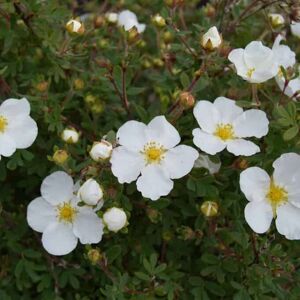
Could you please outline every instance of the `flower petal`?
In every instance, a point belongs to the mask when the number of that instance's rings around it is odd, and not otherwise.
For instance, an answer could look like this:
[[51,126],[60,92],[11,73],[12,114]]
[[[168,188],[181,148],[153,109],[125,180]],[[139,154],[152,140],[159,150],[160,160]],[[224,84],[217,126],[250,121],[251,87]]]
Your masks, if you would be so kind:
[[194,144],[198,147],[203,151],[209,154],[214,155],[219,152],[225,149],[226,145],[222,140],[211,134],[209,134],[197,128],[198,129],[194,129],[192,133],[194,137],[193,140]]
[[168,175],[171,179],[177,179],[182,177],[189,173],[193,167],[194,164],[199,155],[197,150],[189,146],[184,145],[180,145],[166,152],[165,157],[162,163],[162,167],[167,171]]
[[247,204],[244,212],[246,221],[251,228],[251,229],[257,233],[265,233],[270,227],[273,217],[273,213],[272,208],[270,204],[264,201],[257,202],[255,201]]
[[149,124],[148,124],[146,132],[148,140],[149,141],[153,141],[158,142],[163,145],[166,149],[169,149],[175,147],[180,141],[180,136],[178,132],[175,127],[168,122],[165,117],[166,116],[158,116],[154,118],[153,118]]
[[243,109],[241,107],[237,106],[235,101],[232,100],[225,97],[218,97],[214,102],[214,107],[218,110],[219,114],[219,123],[228,124],[232,124],[233,121],[239,116],[243,113]]
[[56,218],[56,212],[54,207],[47,202],[41,197],[39,197],[30,202],[27,208],[27,221],[30,227],[36,231],[41,232],[43,232],[48,225],[52,222],[55,222]]
[[129,121],[120,127],[117,133],[117,139],[120,145],[121,145],[132,151],[141,151],[146,143],[147,142],[146,137],[145,131],[147,127],[144,123],[135,121]]
[[25,98],[21,98],[23,99],[8,99],[3,102],[0,107],[0,114],[2,114],[8,118],[8,119],[28,116],[30,113],[30,105],[27,99]]
[[218,123],[220,119],[219,113],[215,107],[214,104],[210,102],[205,100],[202,100],[198,102],[194,108],[193,113],[201,129],[208,133],[213,133],[215,130]]
[[279,233],[283,235],[288,239],[293,240],[299,240],[300,238],[300,208],[298,208],[289,203],[288,203],[278,207],[276,211],[277,215],[276,222],[276,226]]
[[288,194],[288,198],[291,203],[300,208],[300,155],[293,153],[285,153],[275,160],[273,164],[274,170],[273,176],[275,183],[283,187],[287,190]]
[[15,142],[17,148],[20,149],[24,149],[29,147],[32,145],[36,138],[38,133],[38,130],[36,122],[30,117],[25,117],[20,118],[15,118],[13,122],[8,124],[7,133]]
[[265,200],[267,192],[268,192],[270,185],[270,178],[268,174],[262,169],[258,167],[251,167],[241,172],[240,177],[240,187],[242,191],[245,195],[248,201],[260,201]]
[[66,173],[61,171],[57,171],[48,176],[44,179],[42,184],[41,187],[41,194],[43,198],[51,204],[53,205],[57,205],[64,202],[69,201],[73,198],[73,186],[74,186],[72,178]]
[[16,150],[16,145],[14,141],[8,134],[4,133],[5,134],[0,133],[0,155],[7,157],[11,156]]
[[243,155],[244,156],[250,156],[255,154],[256,153],[260,152],[260,148],[255,144],[253,142],[242,139],[234,139],[227,142],[227,150],[231,153],[237,156]]
[[235,135],[240,138],[253,137],[261,138],[261,137],[265,136],[268,132],[268,128],[269,122],[267,118],[266,113],[261,110],[255,109],[250,109],[250,110],[243,112],[233,123]]
[[75,249],[77,245],[78,241],[74,234],[72,230],[72,225],[70,224],[59,222],[53,222],[48,225],[45,229],[42,236],[42,243],[44,247],[47,252],[53,255],[65,255],[69,253]]
[[84,207],[80,207],[79,210],[78,214],[75,219],[73,225],[73,231],[75,235],[76,236],[77,236],[82,244],[89,244],[98,243],[102,240],[103,230],[104,226],[102,221],[91,208]]
[[145,198],[149,198],[152,200],[158,200],[161,196],[165,196],[169,194],[172,189],[174,184],[172,180],[169,179],[161,166],[154,164],[150,164],[146,168],[142,170],[142,176],[139,177],[137,181],[137,190],[140,191]]
[[128,150],[124,146],[119,146],[113,150],[112,155],[110,160],[112,173],[118,178],[119,183],[130,183],[136,180],[145,164],[144,158],[143,158],[142,154]]
[[237,73],[240,76],[247,80],[248,79],[247,75],[248,69],[247,65],[245,64],[244,57],[244,49],[240,48],[239,49],[235,49],[230,52],[228,58],[232,63],[234,63]]

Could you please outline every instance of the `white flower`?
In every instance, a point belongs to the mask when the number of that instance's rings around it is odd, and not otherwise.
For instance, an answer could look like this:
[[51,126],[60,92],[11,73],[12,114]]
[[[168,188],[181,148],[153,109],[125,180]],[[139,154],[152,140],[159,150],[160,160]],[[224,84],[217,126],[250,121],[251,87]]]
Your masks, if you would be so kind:
[[213,26],[215,27],[211,27],[202,37],[201,41],[201,45],[204,49],[211,50],[218,48],[221,44],[222,42],[222,38],[218,31],[217,27]]
[[235,65],[238,75],[244,79],[252,83],[261,83],[266,81],[274,77],[278,72],[279,66],[274,53],[271,49],[265,46],[259,41],[254,41],[247,45],[245,49],[240,48],[232,50],[227,58]]
[[72,128],[67,128],[69,129],[64,129],[61,136],[62,140],[66,142],[71,144],[73,143],[77,143],[79,139],[79,134],[76,130]]
[[58,171],[45,178],[41,186],[41,197],[36,198],[28,205],[27,212],[27,220],[30,227],[35,230],[42,233],[42,243],[47,252],[54,255],[64,255],[69,253],[75,249],[79,239],[82,244],[88,244],[97,243],[101,241],[104,226],[101,219],[97,216],[95,212],[92,208],[85,206],[78,206],[79,199],[74,193],[75,187],[72,178],[64,172]]
[[280,44],[283,39],[284,41],[284,37],[283,36],[279,34],[276,38],[273,45],[272,49],[276,59],[279,65],[286,69],[289,67],[293,67],[296,62],[296,54],[291,50],[289,46]]
[[209,154],[213,155],[227,148],[227,150],[237,156],[241,155],[250,156],[260,151],[260,148],[252,142],[244,139],[244,138],[253,137],[260,138],[264,136],[268,133],[268,126],[269,122],[264,111],[255,109],[251,109],[247,111],[243,112],[243,109],[236,105],[235,101],[229,99],[224,97],[219,97],[212,103],[205,100],[198,102],[194,109],[194,115],[200,127],[193,130],[193,143],[203,151]]
[[276,28],[277,27],[284,24],[285,22],[285,21],[284,17],[280,14],[275,13],[272,13],[268,14],[269,19],[272,26]]
[[109,12],[111,13],[106,13],[105,15],[106,19],[109,23],[114,24],[118,22],[118,15],[119,14],[115,13]]
[[74,19],[72,19],[68,21],[66,25],[66,28],[69,33],[83,34],[84,32],[84,26],[81,22]]
[[210,159],[208,155],[200,154],[197,160],[195,161],[194,168],[204,168],[208,170],[211,175],[212,175],[219,172],[221,165],[221,163],[215,163],[212,161]]
[[139,23],[136,15],[132,12],[128,10],[125,10],[118,14],[118,24],[120,27],[124,27],[125,31],[127,31],[136,26],[138,33],[141,33],[145,31],[146,26],[145,24],[141,24]]
[[250,227],[257,233],[265,233],[269,228],[273,218],[276,218],[276,226],[279,233],[292,240],[296,239],[300,239],[300,155],[293,153],[288,153],[280,156],[273,164],[274,172],[271,178],[263,169],[256,167],[251,167],[241,173],[240,180],[240,187],[249,202],[245,208],[245,218]]
[[114,149],[111,157],[112,171],[120,183],[130,183],[137,180],[137,189],[141,192],[143,196],[152,200],[156,200],[162,196],[168,195],[172,189],[174,182],[170,179],[177,179],[182,177],[189,173],[198,157],[198,152],[191,147],[183,145],[176,146],[180,141],[180,136],[176,129],[168,122],[164,116],[157,116],[148,125],[135,121],[128,121],[117,131],[117,138],[120,145]]
[[112,144],[107,141],[103,140],[100,142],[98,142],[94,143],[91,149],[90,154],[91,158],[95,161],[98,162],[102,160],[108,159],[111,155],[113,147],[112,148]]
[[291,24],[291,31],[293,35],[299,38],[300,38],[300,22],[294,22],[294,20]]
[[80,199],[81,200],[87,204],[90,205],[94,206],[95,205],[103,198],[103,192],[99,184],[93,179],[88,179],[80,188],[78,192],[78,196]]
[[103,221],[107,227],[110,231],[116,232],[123,228],[123,227],[127,225],[127,217],[123,209],[122,209],[114,207],[109,209],[103,214]]
[[31,146],[35,140],[37,136],[38,132],[37,124],[30,116],[30,105],[27,99],[23,98],[19,100],[15,99],[8,99],[3,102],[0,106],[0,159],[2,155],[8,157],[12,155],[18,149],[25,149]]

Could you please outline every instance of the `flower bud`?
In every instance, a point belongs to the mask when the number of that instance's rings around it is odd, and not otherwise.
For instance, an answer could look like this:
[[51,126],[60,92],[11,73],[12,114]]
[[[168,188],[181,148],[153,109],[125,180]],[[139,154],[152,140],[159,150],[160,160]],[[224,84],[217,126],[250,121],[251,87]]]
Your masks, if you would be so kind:
[[90,260],[92,264],[97,264],[100,260],[101,262],[102,257],[103,257],[99,249],[90,249],[87,254],[88,259]]
[[167,44],[168,44],[173,41],[174,37],[174,36],[170,31],[166,31],[165,33],[164,31],[163,37],[163,41]]
[[74,86],[75,90],[82,90],[84,87],[84,81],[81,79],[78,78],[74,80]]
[[84,202],[88,205],[96,205],[103,197],[103,192],[99,184],[93,179],[89,179],[79,188],[78,193],[78,197]]
[[204,13],[207,17],[212,18],[214,18],[216,15],[216,11],[215,7],[209,4],[207,4],[204,8]]
[[188,109],[193,107],[195,102],[195,99],[193,95],[189,92],[181,92],[179,96],[179,100],[180,104],[184,107],[182,108]]
[[284,17],[282,15],[274,13],[275,14],[272,13],[268,14],[268,17],[273,28],[276,28],[284,24],[285,22]]
[[54,162],[58,165],[60,165],[64,164],[67,160],[69,156],[67,152],[67,151],[60,149],[58,150],[56,150],[55,153],[54,153],[52,158]]
[[127,217],[123,209],[117,208],[118,207],[114,207],[109,209],[104,213],[103,218],[103,220],[105,224],[110,231],[116,232],[123,228],[127,223]]
[[73,34],[77,34],[82,35],[84,32],[85,31],[84,26],[80,21],[73,19],[72,19],[68,21],[66,25],[66,29],[69,33]]
[[206,50],[211,51],[218,48],[221,44],[222,42],[222,38],[218,31],[218,29],[214,26],[215,27],[211,27],[202,37],[201,42],[201,46]]
[[73,144],[77,143],[79,139],[79,133],[73,128],[68,128],[63,131],[61,136],[62,140],[66,142],[66,143]]
[[94,95],[88,94],[84,99],[84,101],[87,103],[85,104],[91,105],[95,103],[97,99]]
[[213,217],[217,215],[218,213],[218,204],[216,202],[212,201],[206,201],[202,203],[201,208],[200,208],[202,213],[207,217]]
[[154,66],[159,68],[164,66],[164,61],[162,59],[158,58],[154,58],[153,61],[152,60]]
[[104,20],[103,16],[95,16],[94,21],[94,26],[95,28],[99,28],[104,24]]
[[118,21],[118,15],[119,14],[115,13],[109,12],[111,13],[106,13],[105,16],[106,21],[110,24],[116,24]]
[[134,25],[132,28],[127,31],[127,40],[129,44],[133,44],[139,40],[140,36],[140,35],[136,27]]
[[161,15],[157,14],[154,17],[153,15],[151,22],[152,20],[153,25],[157,27],[158,28],[162,28],[166,26],[166,22],[164,18]]
[[98,162],[102,160],[106,160],[106,159],[110,158],[112,151],[113,148],[111,143],[107,142],[109,141],[102,140],[101,142],[95,142],[92,147],[89,154],[94,161]]
[[46,91],[47,91],[48,87],[48,83],[47,81],[43,81],[35,85],[36,90],[42,93]]

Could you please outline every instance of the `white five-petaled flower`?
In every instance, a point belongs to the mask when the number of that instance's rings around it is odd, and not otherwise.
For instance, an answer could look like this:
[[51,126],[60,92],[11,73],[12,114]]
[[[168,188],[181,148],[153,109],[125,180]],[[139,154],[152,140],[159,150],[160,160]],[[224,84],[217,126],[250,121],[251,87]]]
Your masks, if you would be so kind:
[[74,186],[72,178],[64,172],[59,171],[53,173],[45,178],[41,186],[41,197],[36,198],[28,205],[27,212],[27,220],[30,227],[35,230],[42,233],[42,243],[47,252],[54,255],[64,255],[69,253],[75,249],[79,239],[82,244],[88,244],[97,243],[101,241],[104,226],[101,219],[97,216],[94,210],[90,207],[77,205],[80,200],[75,194],[76,185]]
[[215,26],[213,26],[202,36],[201,41],[201,45],[204,49],[209,50],[213,50],[219,47],[222,43],[222,38],[218,31],[217,27]]
[[300,22],[294,22],[294,20],[291,24],[291,31],[293,35],[299,38],[300,38]]
[[127,218],[126,214],[123,209],[117,208],[118,207],[114,207],[109,209],[103,214],[103,221],[106,226],[107,226],[108,230],[115,232],[119,231],[121,229],[127,225]]
[[250,156],[260,151],[260,149],[257,145],[250,141],[245,140],[245,138],[252,137],[260,138],[264,136],[268,133],[268,126],[269,122],[264,111],[256,109],[251,109],[243,112],[243,109],[236,105],[235,101],[224,97],[219,97],[212,103],[205,100],[199,101],[194,108],[194,115],[200,127],[193,130],[193,143],[203,151],[209,154],[213,155],[227,148],[227,150],[237,156],[241,155]]
[[273,164],[274,172],[271,178],[263,169],[256,167],[251,167],[242,172],[240,178],[240,187],[249,202],[245,208],[245,218],[250,227],[257,233],[265,233],[269,228],[273,218],[276,218],[276,226],[279,233],[291,240],[300,239],[300,155],[293,153],[287,153],[280,156]]
[[198,157],[198,153],[194,148],[184,145],[177,146],[180,141],[180,136],[177,130],[168,122],[164,116],[156,116],[147,126],[143,123],[135,121],[129,121],[119,128],[117,134],[117,138],[120,145],[114,149],[111,157],[112,171],[120,183],[130,183],[137,180],[137,189],[141,192],[143,196],[152,200],[156,200],[162,196],[168,195],[172,189],[174,184],[172,179],[177,179],[183,177],[191,171],[195,161]]
[[228,58],[235,66],[238,75],[251,83],[261,83],[266,81],[274,77],[278,72],[279,66],[275,55],[272,49],[265,46],[259,41],[254,41],[247,45],[245,49],[241,48],[232,50],[229,55]]
[[143,33],[147,25],[139,23],[136,14],[128,10],[123,10],[125,11],[120,12],[118,16],[118,24],[120,27],[124,27],[124,30],[127,31],[134,27],[137,29],[138,33]]
[[19,100],[15,99],[8,99],[3,102],[0,106],[0,159],[2,155],[8,157],[12,155],[17,149],[24,149],[30,147],[36,139],[38,132],[37,124],[30,116],[30,105],[27,99],[23,98]]

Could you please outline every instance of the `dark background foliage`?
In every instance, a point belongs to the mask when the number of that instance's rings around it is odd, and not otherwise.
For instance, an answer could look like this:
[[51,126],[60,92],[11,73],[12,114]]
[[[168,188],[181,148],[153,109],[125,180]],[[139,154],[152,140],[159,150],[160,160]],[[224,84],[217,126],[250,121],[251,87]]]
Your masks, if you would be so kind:
[[[287,241],[272,228],[266,235],[255,235],[245,223],[243,209],[247,202],[239,189],[239,174],[245,166],[257,165],[270,171],[273,160],[283,153],[291,151],[299,152],[299,105],[282,95],[273,79],[259,87],[258,94],[263,109],[271,121],[270,133],[261,143],[262,152],[250,158],[237,158],[225,152],[213,158],[222,161],[221,171],[213,177],[201,169],[194,169],[191,174],[175,182],[175,187],[170,195],[155,202],[142,198],[134,184],[121,186],[112,175],[107,164],[94,164],[89,157],[87,149],[93,142],[106,134],[112,141],[117,128],[130,118],[147,122],[156,115],[166,114],[180,132],[184,143],[192,145],[191,130],[197,126],[190,109],[184,109],[176,104],[181,91],[190,90],[197,100],[203,99],[212,100],[221,95],[237,100],[241,106],[251,107],[251,86],[236,75],[226,58],[231,48],[244,47],[249,41],[262,39],[266,45],[272,46],[276,32],[282,29],[287,30],[287,44],[299,55],[299,41],[290,34],[289,22],[300,15],[296,1],[247,0],[189,1],[178,1],[176,9],[170,9],[164,1],[153,0],[93,1],[77,1],[10,0],[0,2],[0,87],[1,99],[27,97],[32,105],[32,117],[38,122],[39,136],[30,149],[18,151],[10,158],[1,158],[0,167],[0,299],[192,299],[300,299],[300,241]],[[39,195],[39,187],[44,177],[58,169],[64,169],[77,179],[93,175],[106,189],[105,207],[122,206],[130,216],[128,228],[117,234],[106,233],[101,243],[92,247],[79,245],[73,253],[64,257],[54,257],[43,251],[39,235],[29,228],[26,221],[26,208],[29,202]],[[128,36],[114,25],[107,24],[103,15],[108,11],[118,11],[129,8],[136,13],[140,22],[147,24],[147,29],[139,40],[128,42]],[[225,38],[222,48],[215,52],[207,53],[201,49],[199,41],[202,34],[215,24]],[[59,138],[63,128],[72,125],[81,132],[80,143],[68,146]],[[79,16],[84,19],[85,33],[80,36],[69,35],[64,28],[68,19]],[[209,218],[201,213],[200,207],[204,200],[214,200],[219,206],[218,216]],[[280,12],[286,19],[285,27],[273,30],[266,15],[270,12]],[[70,156],[66,164],[57,166],[51,158],[57,148],[66,150]],[[159,30],[151,24],[151,16],[159,12],[167,21],[167,26]],[[127,98],[129,102],[128,113],[123,104]],[[92,253],[100,253],[101,257],[96,260]]]

